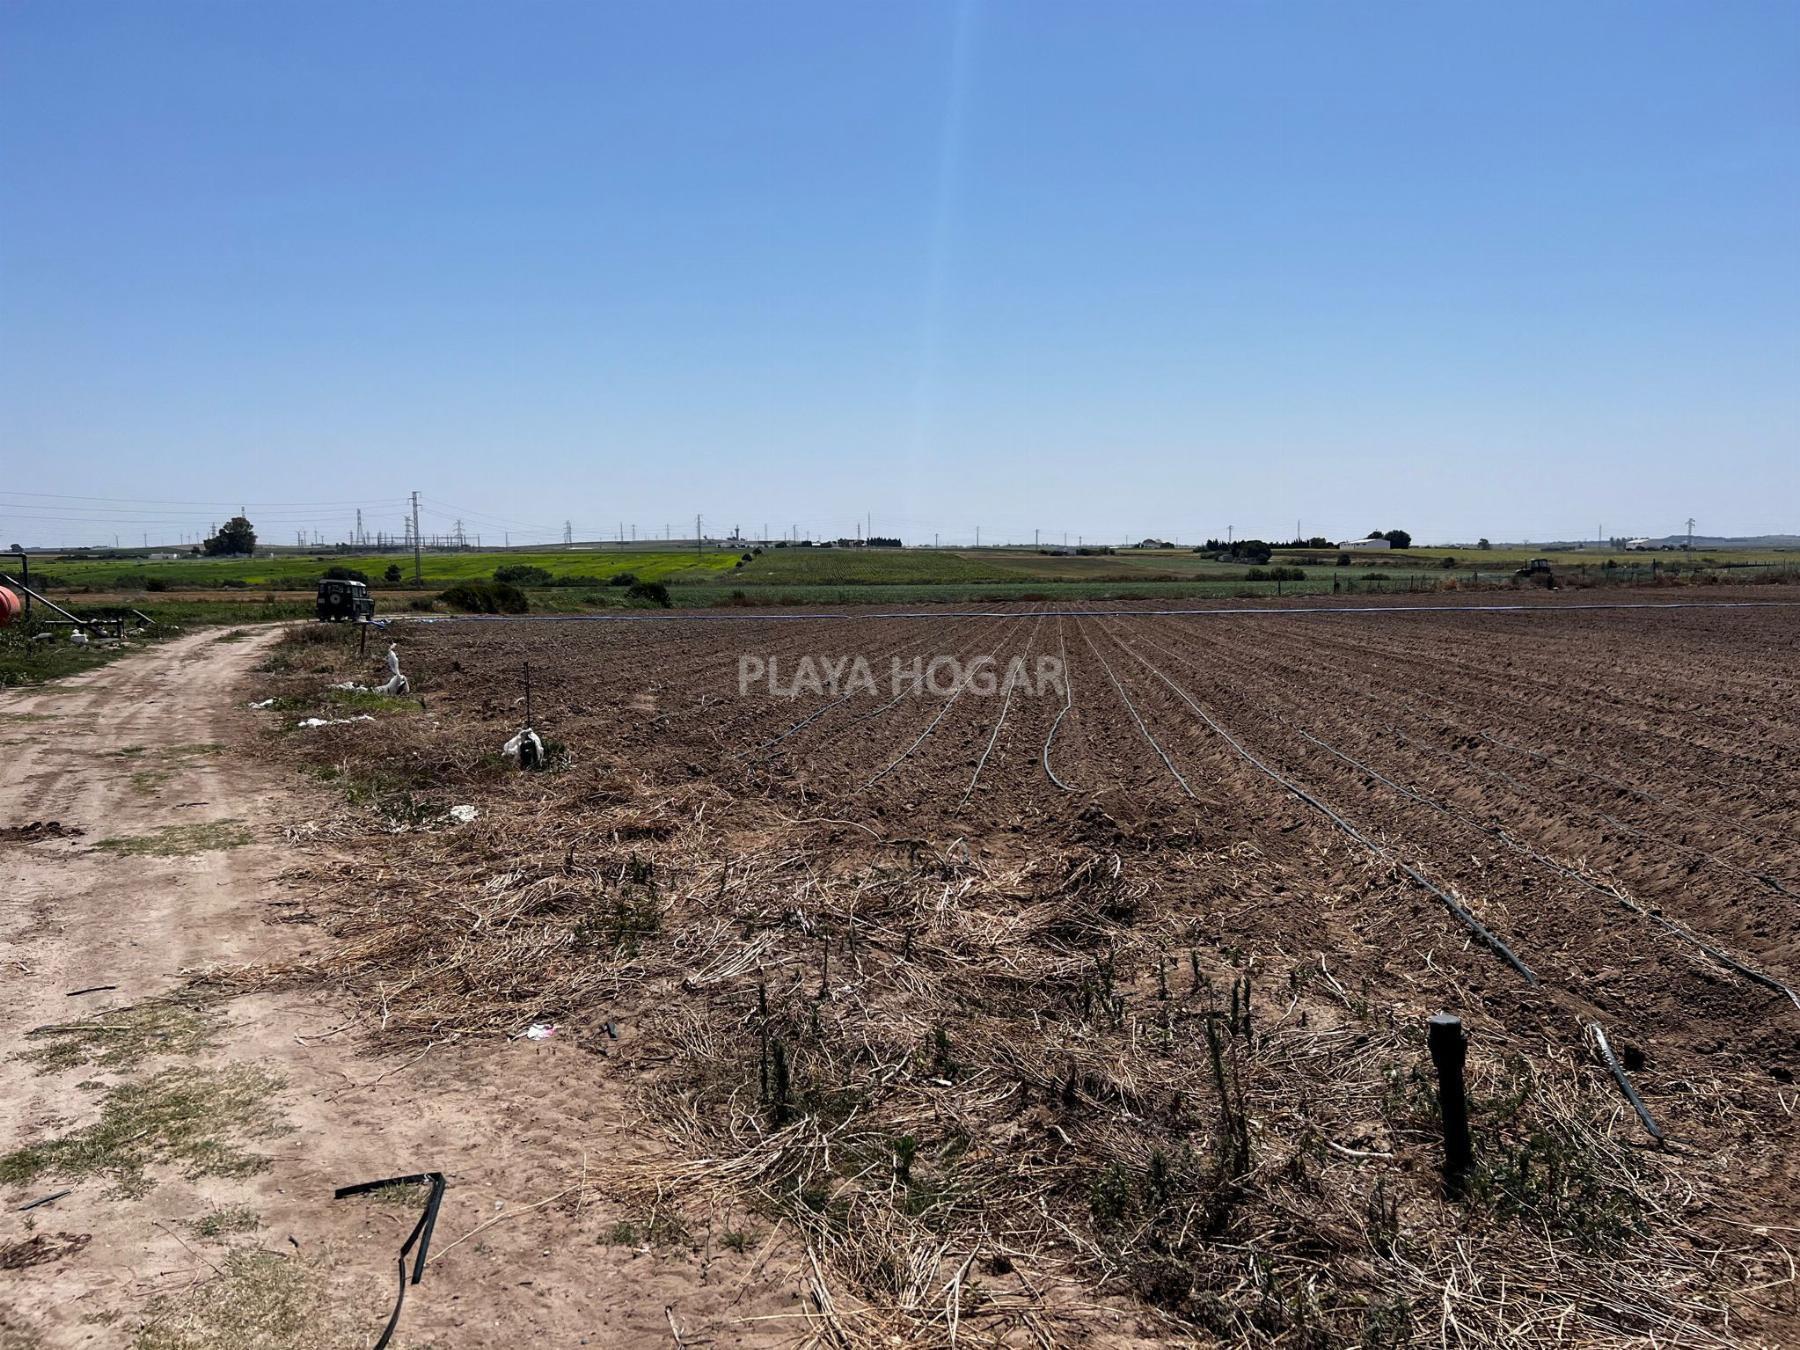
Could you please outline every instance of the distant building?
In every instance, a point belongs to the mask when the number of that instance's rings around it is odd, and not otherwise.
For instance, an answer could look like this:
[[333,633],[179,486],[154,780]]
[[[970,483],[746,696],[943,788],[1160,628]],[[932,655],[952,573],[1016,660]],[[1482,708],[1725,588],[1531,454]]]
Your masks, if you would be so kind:
[[1383,538],[1362,539],[1339,541],[1336,547],[1341,551],[1356,551],[1384,550],[1392,548],[1391,541]]
[[1635,538],[1627,541],[1624,548],[1628,551],[1653,551],[1657,550],[1657,545],[1647,538]]

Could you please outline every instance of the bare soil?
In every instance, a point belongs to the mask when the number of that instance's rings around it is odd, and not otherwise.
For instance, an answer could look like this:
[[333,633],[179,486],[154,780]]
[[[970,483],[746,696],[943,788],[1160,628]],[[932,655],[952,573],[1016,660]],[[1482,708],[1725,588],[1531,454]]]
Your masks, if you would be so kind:
[[[264,629],[245,642],[200,632],[52,687],[0,693],[0,965],[7,990],[0,1078],[0,1345],[35,1346],[372,1345],[393,1304],[395,1257],[423,1198],[332,1200],[335,1187],[386,1176],[442,1170],[449,1181],[424,1282],[410,1291],[395,1346],[633,1345],[668,1343],[672,1327],[715,1344],[750,1344],[794,1307],[783,1238],[740,1253],[699,1232],[692,1248],[654,1250],[619,1227],[631,1217],[598,1180],[600,1159],[653,1158],[660,1143],[631,1111],[620,1083],[633,1047],[605,1059],[564,1040],[385,1046],[378,1015],[366,1021],[331,990],[243,992],[236,972],[306,961],[320,948],[313,891],[290,874],[336,801],[257,755],[264,719],[246,710],[248,671],[267,656],[278,634]],[[258,1275],[258,1260],[292,1269],[274,1306],[276,1282]],[[720,1230],[747,1223],[721,1211]]]

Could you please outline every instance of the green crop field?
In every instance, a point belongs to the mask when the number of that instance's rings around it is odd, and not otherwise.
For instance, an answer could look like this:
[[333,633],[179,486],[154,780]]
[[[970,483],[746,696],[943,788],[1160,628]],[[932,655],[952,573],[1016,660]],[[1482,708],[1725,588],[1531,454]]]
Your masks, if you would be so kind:
[[735,585],[813,585],[846,586],[882,584],[944,584],[1016,580],[1018,576],[981,553],[968,554],[945,550],[769,548],[729,580]]
[[[174,560],[33,558],[31,563],[34,588],[115,591],[154,590],[156,582],[170,590],[214,590],[238,587],[267,590],[310,590],[329,567],[341,566],[362,572],[379,588],[390,565],[401,568],[401,585],[411,585],[414,563],[411,554],[382,554],[302,554],[250,559],[184,559]],[[736,551],[716,550],[697,556],[691,552],[592,549],[559,551],[426,553],[422,560],[423,585],[436,590],[460,580],[491,579],[496,568],[521,564],[541,567],[556,577],[575,576],[603,581],[620,572],[630,572],[643,580],[704,579],[732,571],[740,556]]]

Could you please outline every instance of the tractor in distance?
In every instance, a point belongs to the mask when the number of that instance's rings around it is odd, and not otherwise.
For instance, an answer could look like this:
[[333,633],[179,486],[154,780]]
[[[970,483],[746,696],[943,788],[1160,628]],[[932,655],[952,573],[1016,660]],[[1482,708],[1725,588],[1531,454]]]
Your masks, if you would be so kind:
[[1544,558],[1534,558],[1513,573],[1515,580],[1536,584],[1552,590],[1557,588],[1555,577],[1549,560]]

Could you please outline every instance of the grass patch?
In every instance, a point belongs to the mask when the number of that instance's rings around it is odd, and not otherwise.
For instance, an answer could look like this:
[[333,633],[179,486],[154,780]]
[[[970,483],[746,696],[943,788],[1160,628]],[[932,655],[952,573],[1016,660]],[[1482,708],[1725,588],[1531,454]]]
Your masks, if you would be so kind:
[[192,1055],[216,1043],[220,1019],[214,1010],[165,999],[151,999],[126,1008],[105,1012],[79,1022],[41,1026],[27,1033],[26,1040],[42,1043],[19,1053],[18,1058],[35,1065],[42,1074],[87,1065],[114,1071],[135,1068],[153,1055]]
[[220,821],[163,827],[149,835],[111,837],[97,842],[95,848],[120,855],[165,857],[184,856],[205,852],[234,849],[254,842],[255,835],[236,818]]
[[167,768],[151,768],[136,771],[131,776],[130,782],[133,790],[145,795],[153,795],[174,776],[174,770]]
[[233,1235],[258,1231],[261,1226],[261,1218],[251,1207],[239,1205],[212,1210],[198,1219],[189,1222],[187,1226],[198,1236],[205,1239],[216,1240]]
[[372,1284],[355,1299],[331,1299],[326,1270],[321,1263],[257,1251],[235,1251],[225,1257],[221,1275],[183,1293],[153,1300],[133,1344],[135,1350],[329,1350],[369,1342],[380,1323],[380,1296]]
[[46,1175],[64,1179],[94,1177],[111,1178],[115,1194],[126,1198],[142,1196],[152,1190],[149,1167],[173,1166],[189,1179],[211,1176],[244,1177],[266,1168],[269,1160],[244,1149],[241,1140],[270,1137],[284,1129],[267,1109],[267,1098],[282,1086],[280,1079],[259,1068],[239,1065],[217,1070],[184,1067],[165,1070],[141,1083],[125,1083],[109,1091],[97,1122],[67,1134],[0,1156],[0,1185],[26,1185]]

